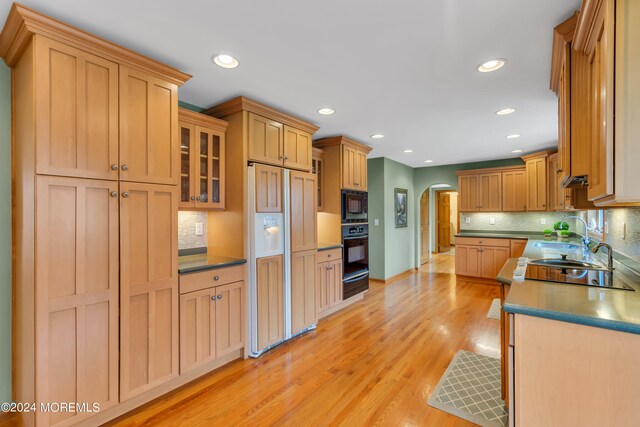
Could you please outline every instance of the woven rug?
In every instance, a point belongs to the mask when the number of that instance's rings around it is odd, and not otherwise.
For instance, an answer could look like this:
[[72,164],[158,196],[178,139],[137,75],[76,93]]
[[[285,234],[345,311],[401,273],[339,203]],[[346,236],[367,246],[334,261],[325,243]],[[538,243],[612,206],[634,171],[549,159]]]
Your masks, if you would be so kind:
[[499,298],[495,298],[492,302],[492,303],[486,317],[492,319],[500,320],[500,316],[501,308],[500,300]]
[[504,427],[507,423],[507,412],[501,397],[501,379],[500,360],[461,350],[457,352],[429,399],[427,404],[436,408],[484,427]]

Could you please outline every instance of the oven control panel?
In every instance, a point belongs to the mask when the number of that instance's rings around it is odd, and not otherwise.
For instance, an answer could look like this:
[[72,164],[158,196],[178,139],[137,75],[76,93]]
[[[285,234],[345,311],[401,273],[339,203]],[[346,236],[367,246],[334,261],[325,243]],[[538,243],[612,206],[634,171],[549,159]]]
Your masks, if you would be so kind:
[[368,236],[368,224],[363,224],[361,225],[344,225],[342,228],[342,237],[349,237]]

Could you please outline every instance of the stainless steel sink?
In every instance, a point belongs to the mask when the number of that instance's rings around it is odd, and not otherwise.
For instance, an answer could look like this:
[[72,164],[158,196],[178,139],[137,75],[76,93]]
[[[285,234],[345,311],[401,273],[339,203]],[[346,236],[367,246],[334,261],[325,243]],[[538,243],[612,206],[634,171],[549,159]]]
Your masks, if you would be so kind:
[[586,270],[590,270],[609,271],[606,267],[593,263],[585,261],[560,258],[531,260],[530,260],[528,264],[546,266],[560,268],[577,269]]
[[559,242],[534,242],[534,247],[547,249],[566,250],[572,250],[579,249],[581,245]]

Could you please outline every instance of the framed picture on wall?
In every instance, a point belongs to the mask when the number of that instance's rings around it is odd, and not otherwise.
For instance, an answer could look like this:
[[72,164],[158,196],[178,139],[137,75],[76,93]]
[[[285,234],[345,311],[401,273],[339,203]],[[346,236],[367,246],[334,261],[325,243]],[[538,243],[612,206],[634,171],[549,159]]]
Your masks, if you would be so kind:
[[395,227],[398,228],[407,227],[408,221],[407,223],[408,208],[407,204],[408,194],[408,189],[394,188],[394,198],[395,220]]

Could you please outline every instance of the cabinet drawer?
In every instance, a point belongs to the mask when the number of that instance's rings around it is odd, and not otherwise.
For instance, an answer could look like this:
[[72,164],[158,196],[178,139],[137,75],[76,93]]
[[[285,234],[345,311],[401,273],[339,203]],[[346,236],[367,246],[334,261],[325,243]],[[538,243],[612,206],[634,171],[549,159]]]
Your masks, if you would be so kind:
[[492,238],[487,238],[465,237],[457,237],[456,240],[456,245],[470,245],[483,246],[506,247],[510,247],[510,239]]
[[245,279],[244,266],[242,265],[211,270],[195,273],[180,276],[179,285],[180,294],[196,291],[230,283],[241,281]]
[[317,262],[319,263],[326,262],[342,258],[342,250],[341,248],[337,248],[335,249],[326,250],[322,251],[318,251],[317,256]]

